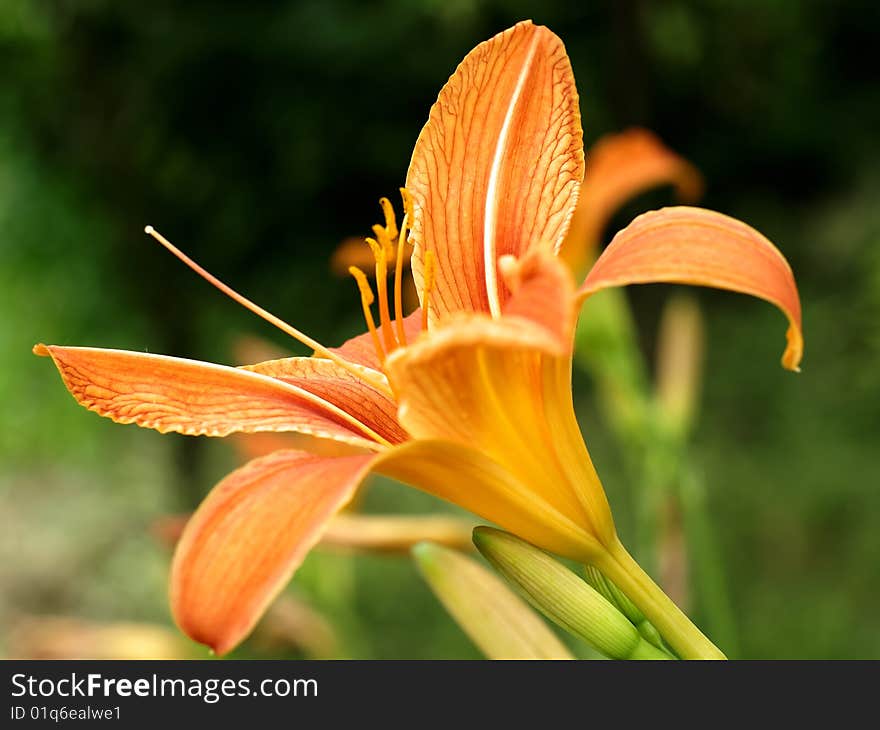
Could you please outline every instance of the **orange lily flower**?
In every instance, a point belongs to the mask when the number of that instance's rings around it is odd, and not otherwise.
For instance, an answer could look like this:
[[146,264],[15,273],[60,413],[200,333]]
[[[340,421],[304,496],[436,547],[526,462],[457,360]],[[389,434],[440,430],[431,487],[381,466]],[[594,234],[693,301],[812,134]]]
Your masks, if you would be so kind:
[[[792,274],[782,255],[759,233],[732,218],[696,208],[672,208],[642,215],[617,235],[579,288],[556,254],[567,232],[584,173],[581,123],[574,79],[562,42],[548,29],[524,21],[474,48],[444,86],[415,147],[407,177],[401,225],[389,213],[374,242],[379,325],[373,324],[373,292],[361,270],[354,269],[369,331],[337,348],[326,348],[217,281],[153,231],[156,238],[225,292],[315,350],[314,358],[293,357],[236,368],[134,352],[39,345],[36,352],[52,356],[68,389],[81,404],[116,421],[185,434],[223,436],[236,432],[294,431],[355,446],[355,453],[330,457],[285,449],[252,461],[220,481],[187,524],[172,565],[171,600],[174,617],[184,632],[222,654],[240,642],[369,472],[380,472],[456,503],[551,552],[596,565],[630,596],[682,657],[721,655],[637,566],[617,539],[610,508],[576,422],[570,385],[572,338],[580,303],[604,287],[651,281],[693,283],[753,294],[779,306],[791,321],[783,365],[794,370],[801,356],[799,299]],[[402,251],[412,244],[412,271],[422,307],[405,318],[401,310]],[[394,258],[394,292],[387,292],[386,266]]]

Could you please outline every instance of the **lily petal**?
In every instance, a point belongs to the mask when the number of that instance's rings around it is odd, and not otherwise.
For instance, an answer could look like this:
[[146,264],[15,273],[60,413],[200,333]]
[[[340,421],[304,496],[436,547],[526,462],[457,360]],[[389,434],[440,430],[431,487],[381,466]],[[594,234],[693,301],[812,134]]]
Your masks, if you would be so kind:
[[397,421],[397,407],[395,402],[352,374],[333,361],[312,357],[289,357],[246,366],[242,369],[272,377],[307,391],[332,404],[349,414],[391,443],[398,443],[409,437]]
[[412,268],[420,299],[424,300],[425,251],[432,251],[436,261],[429,313],[432,323],[456,310],[499,313],[507,294],[499,284],[495,262],[502,255],[521,257],[531,249],[543,245],[554,251],[562,244],[585,171],[578,99],[571,67],[562,42],[549,29],[524,21],[477,46],[464,59],[441,92],[416,143],[406,182],[414,203]]
[[[558,338],[541,326],[521,317],[505,316],[495,320],[484,315],[459,315],[418,343],[390,357],[385,366],[398,397],[400,422],[415,439],[444,440],[480,452],[510,473],[525,490],[524,500],[532,499],[535,513],[542,504],[575,521],[581,531],[601,541],[612,539],[615,534],[608,504],[576,423],[571,399],[569,342],[562,348]],[[462,476],[455,477],[458,461],[453,461],[447,488],[474,492],[454,499],[482,516],[503,524],[480,503],[492,504],[487,490],[472,490]],[[506,524],[505,528],[557,553],[560,547],[547,545],[547,535],[533,536],[527,524]],[[546,518],[535,516],[529,519],[527,510],[525,522],[533,521],[539,528]]]
[[753,295],[776,305],[788,317],[787,346],[782,357],[782,366],[797,372],[803,350],[800,300],[792,272],[786,260],[776,247],[760,233],[741,221],[709,210],[684,206],[663,209],[640,215],[627,227],[619,232],[596,262],[578,291],[580,299],[604,288],[639,283],[665,282],[706,286]]
[[303,389],[268,376],[236,368],[172,357],[108,349],[38,345],[33,349],[36,354],[52,357],[68,390],[81,405],[119,423],[132,423],[164,433],[175,432],[191,435],[225,436],[235,432],[296,431],[373,449],[383,442],[383,438],[336,406]]
[[587,154],[586,171],[577,206],[560,253],[575,273],[582,272],[599,243],[604,228],[615,211],[629,199],[650,188],[666,184],[674,185],[680,202],[691,203],[699,199],[703,190],[702,176],[692,164],[666,147],[656,135],[646,129],[634,128],[621,133],[605,135],[594,144]]
[[523,482],[507,468],[475,448],[448,441],[423,439],[399,445],[379,455],[374,467],[376,472],[408,484],[461,507],[556,553],[577,559],[597,549],[596,539],[543,496],[535,485]]
[[195,640],[210,646],[217,654],[225,654],[247,635],[273,598],[281,591],[312,546],[319,540],[329,519],[349,501],[376,456],[366,455],[326,458],[298,451],[281,451],[251,462],[227,476],[211,492],[187,524],[176,550],[171,571],[170,599],[173,615],[180,628]]
[[[335,348],[328,348],[332,352],[344,358],[350,362],[370,368],[381,374],[382,367],[376,352],[372,335],[368,331],[348,340],[340,346]],[[422,331],[422,312],[420,307],[403,319],[404,331],[408,343],[414,342]],[[377,330],[380,341],[384,341],[384,325],[379,325]],[[396,331],[396,319],[393,323]]]
[[503,310],[505,317],[521,317],[536,323],[556,338],[559,351],[565,351],[571,347],[577,312],[574,297],[574,281],[570,272],[558,258],[547,252],[538,250],[531,253],[519,261],[511,256],[503,257],[499,262],[499,267],[505,283],[511,294],[505,303]]

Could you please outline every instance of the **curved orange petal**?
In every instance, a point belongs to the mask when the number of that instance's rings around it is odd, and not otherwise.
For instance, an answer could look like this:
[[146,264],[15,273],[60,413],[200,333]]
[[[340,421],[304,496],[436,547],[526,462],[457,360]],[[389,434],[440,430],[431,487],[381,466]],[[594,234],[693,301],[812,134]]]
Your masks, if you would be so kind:
[[68,390],[81,405],[119,423],[132,423],[164,433],[176,432],[188,435],[225,436],[233,432],[296,431],[374,449],[384,440],[368,427],[336,406],[303,389],[268,376],[236,368],[172,357],[108,349],[38,345],[33,349],[36,354],[52,357]]
[[583,148],[578,99],[571,67],[562,42],[549,29],[524,21],[477,46],[464,59],[441,92],[416,143],[406,182],[414,203],[411,239],[414,245],[412,268],[421,299],[424,295],[425,251],[433,251],[436,264],[429,311],[432,323],[454,311],[499,312],[506,296],[497,279],[496,260],[507,253],[519,257],[539,245],[555,250],[563,240],[583,176]]
[[195,640],[211,647],[218,654],[225,654],[247,635],[274,597],[281,591],[312,546],[319,540],[328,520],[347,503],[376,457],[371,455],[325,458],[298,451],[281,451],[253,461],[229,475],[214,488],[187,524],[177,546],[171,570],[170,598],[173,616],[181,629]]
[[242,369],[276,378],[313,394],[348,413],[392,444],[406,440],[408,436],[397,420],[397,405],[392,399],[376,390],[333,361],[317,358],[291,357],[245,366]]
[[795,281],[788,263],[776,247],[761,234],[743,222],[713,211],[685,206],[660,209],[639,216],[626,228],[619,232],[596,262],[578,291],[580,299],[607,287],[656,282],[701,285],[753,295],[776,305],[788,317],[787,345],[781,362],[785,368],[797,371],[803,350],[800,301]]
[[[335,348],[327,348],[332,352],[344,358],[350,362],[380,371],[382,367],[377,355],[371,334],[367,332],[348,340],[340,346]],[[422,331],[422,312],[420,308],[403,318],[404,332],[408,343],[414,342]],[[383,334],[383,325],[378,325],[377,330],[380,341],[384,341]],[[395,329],[396,332],[396,320],[394,320]]]
[[686,160],[666,147],[656,135],[646,129],[634,128],[620,133],[605,135],[594,144],[587,154],[585,178],[569,229],[559,254],[575,272],[581,272],[597,246],[604,228],[615,211],[629,199],[650,188],[665,184],[673,184],[681,202],[695,202],[702,195],[703,181],[698,170]]

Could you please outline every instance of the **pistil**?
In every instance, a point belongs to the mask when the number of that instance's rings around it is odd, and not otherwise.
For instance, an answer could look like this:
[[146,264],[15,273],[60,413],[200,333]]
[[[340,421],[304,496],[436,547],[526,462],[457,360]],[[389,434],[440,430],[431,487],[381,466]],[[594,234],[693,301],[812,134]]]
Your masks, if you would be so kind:
[[150,225],[144,228],[146,234],[151,236],[170,252],[203,278],[235,301],[274,326],[313,350],[317,356],[331,360],[360,379],[384,393],[391,393],[386,378],[367,368],[349,362],[314,340],[237,292],[214,276],[181,251]]

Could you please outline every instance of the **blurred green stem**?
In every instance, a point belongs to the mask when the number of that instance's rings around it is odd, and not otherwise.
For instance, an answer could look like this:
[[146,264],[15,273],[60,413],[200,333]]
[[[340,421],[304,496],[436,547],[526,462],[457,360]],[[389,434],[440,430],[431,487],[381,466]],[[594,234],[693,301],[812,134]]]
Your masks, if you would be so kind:
[[727,653],[735,657],[738,653],[738,637],[727,583],[717,542],[705,505],[705,485],[692,468],[686,468],[679,481],[679,495],[693,576],[692,584],[697,594],[696,598],[703,609],[710,632],[727,649]]
[[664,639],[682,659],[726,659],[725,655],[706,637],[659,587],[618,541],[605,555],[595,561],[596,567],[624,592],[627,596],[659,631]]
[[656,575],[663,536],[669,541],[669,530],[682,530],[678,524],[667,524],[673,515],[680,513],[687,545],[686,559],[691,575],[692,589],[714,635],[723,639],[724,646],[735,647],[735,630],[721,560],[706,507],[702,484],[694,476],[687,452],[692,412],[684,419],[667,419],[656,398],[638,342],[632,315],[623,291],[610,289],[594,295],[587,301],[577,329],[575,363],[592,375],[596,384],[600,405],[625,458],[631,483],[639,485],[635,527],[635,548],[641,564]]

